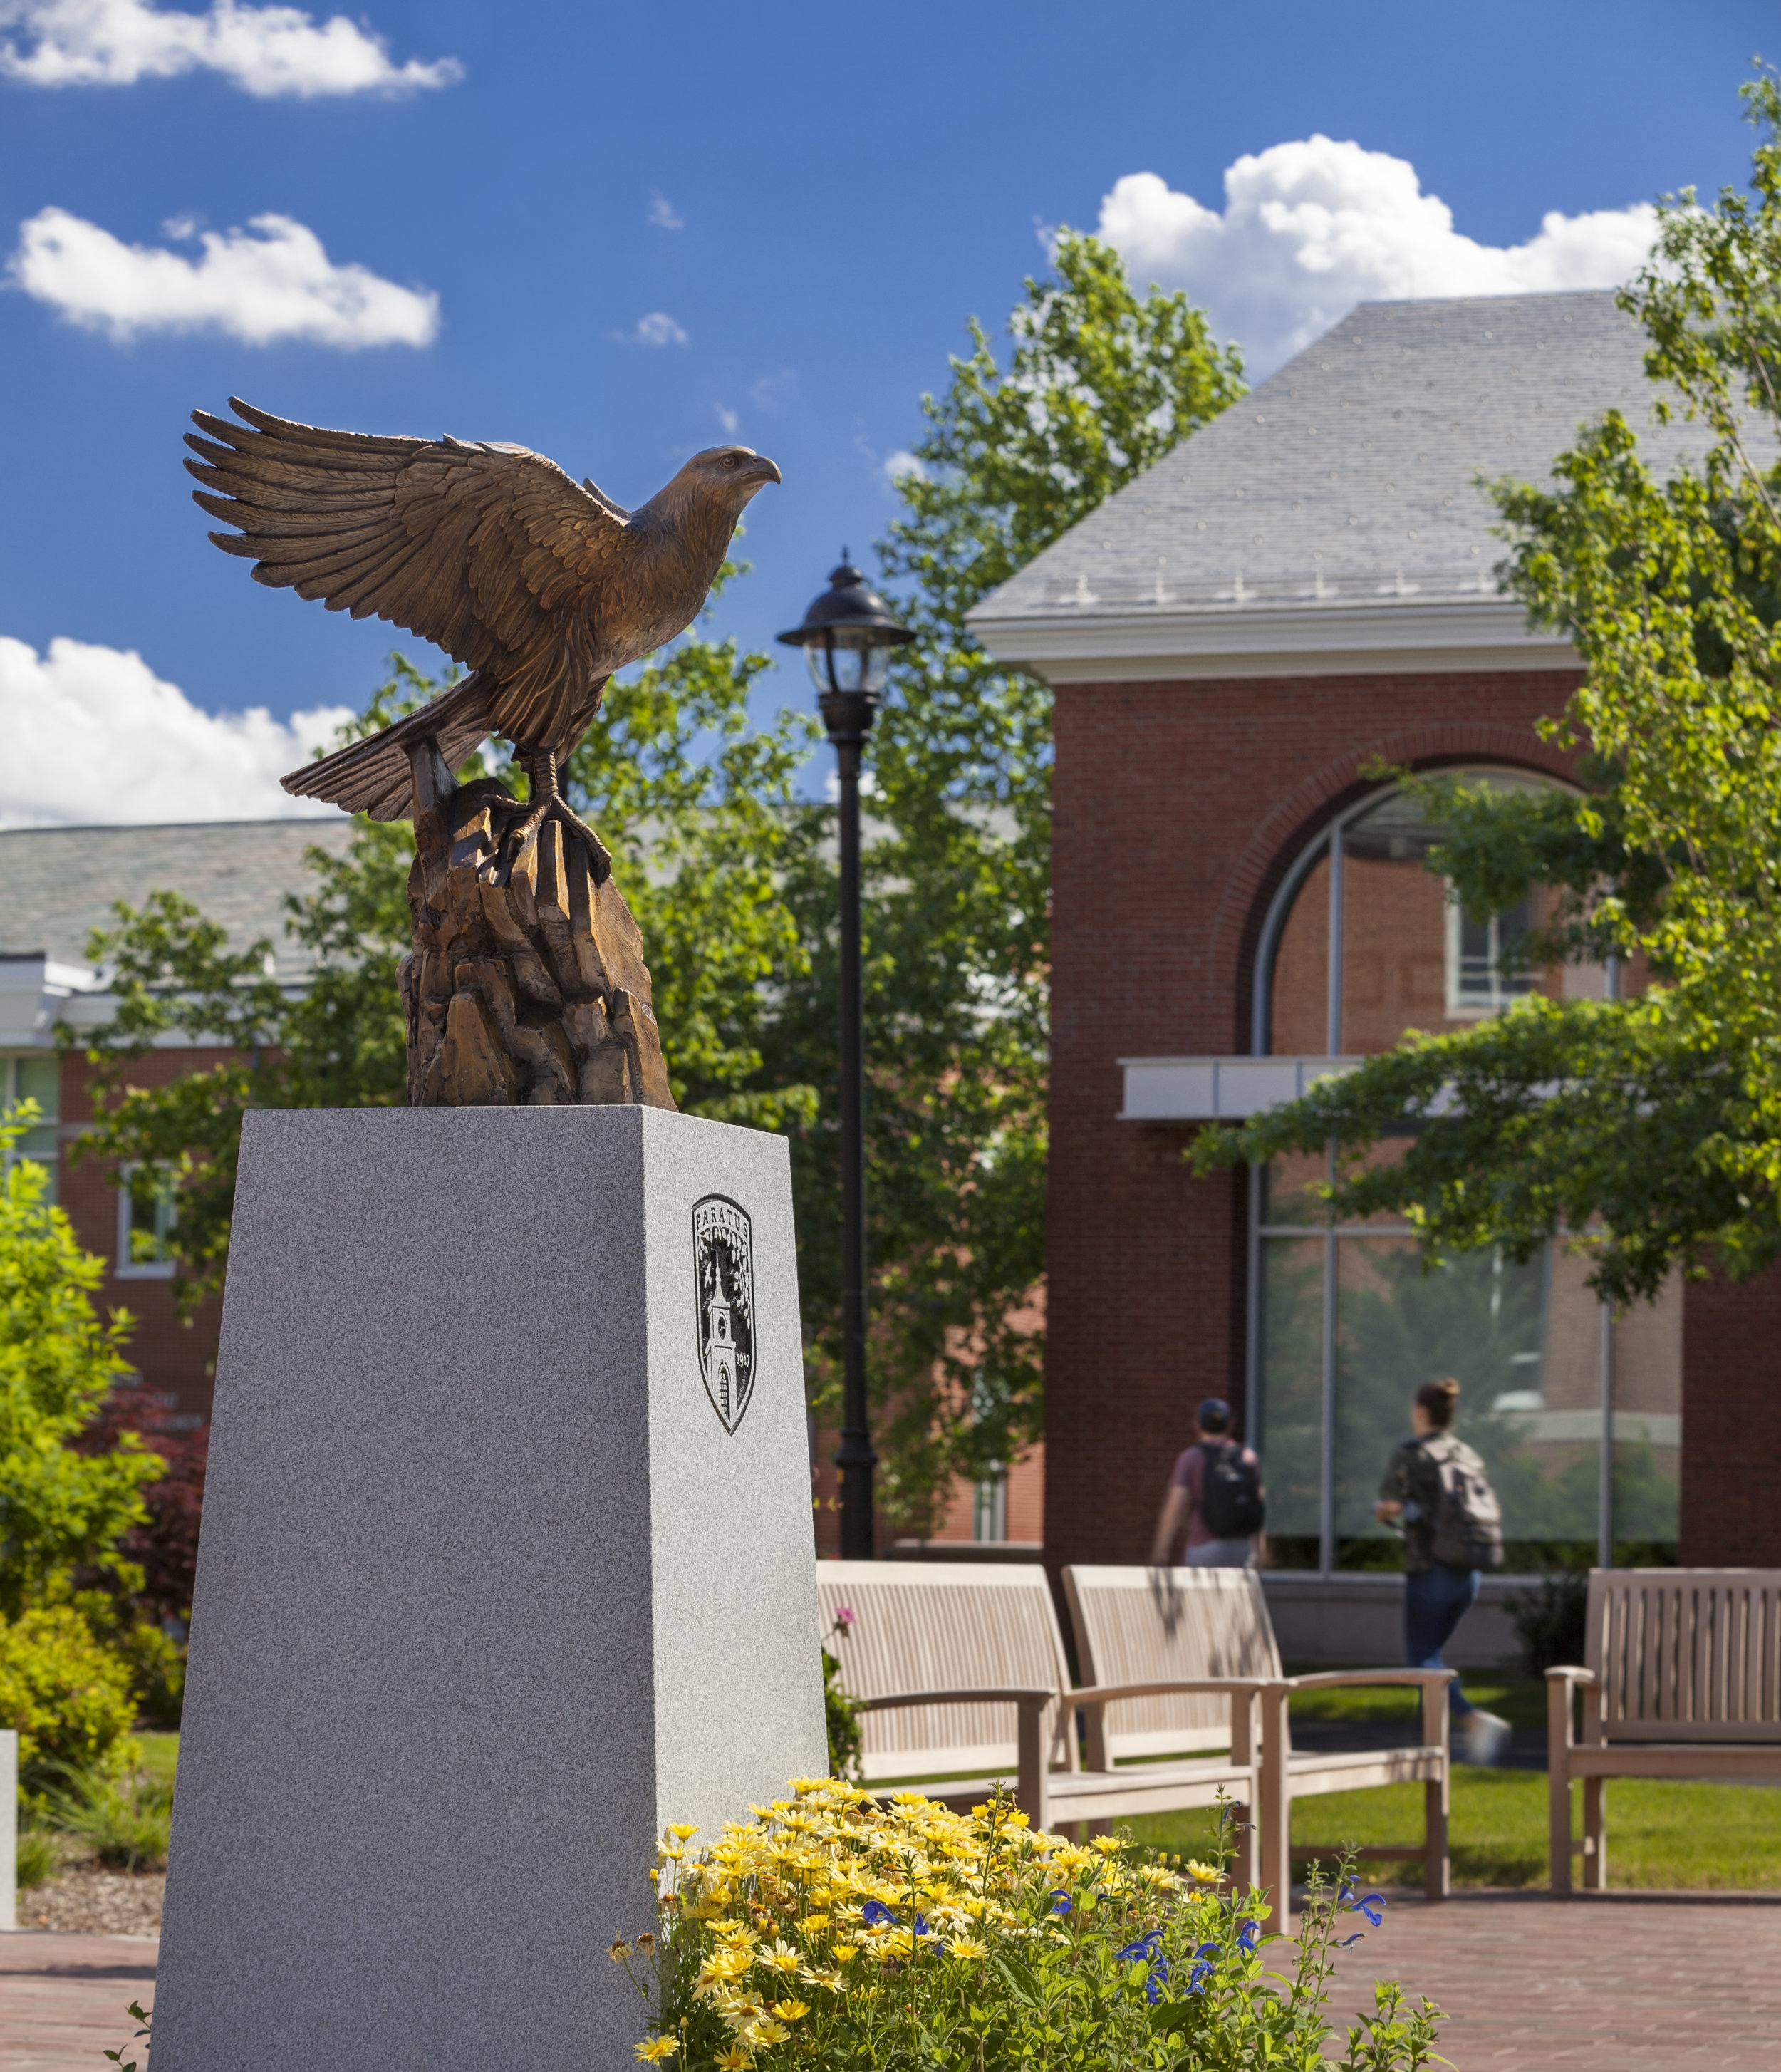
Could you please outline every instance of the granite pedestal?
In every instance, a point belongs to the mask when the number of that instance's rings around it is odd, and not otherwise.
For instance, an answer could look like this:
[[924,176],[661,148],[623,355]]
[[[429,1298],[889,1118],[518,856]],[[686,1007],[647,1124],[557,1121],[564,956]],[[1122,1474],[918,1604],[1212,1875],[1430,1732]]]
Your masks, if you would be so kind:
[[649,1867],[663,1823],[694,1820],[706,1836],[826,1762],[788,1150],[783,1139],[650,1108],[589,1107],[250,1113],[244,1128],[154,2019],[155,2072],[394,2072],[396,2067],[622,2066],[644,2030],[639,2000],[605,1947],[653,1922]]

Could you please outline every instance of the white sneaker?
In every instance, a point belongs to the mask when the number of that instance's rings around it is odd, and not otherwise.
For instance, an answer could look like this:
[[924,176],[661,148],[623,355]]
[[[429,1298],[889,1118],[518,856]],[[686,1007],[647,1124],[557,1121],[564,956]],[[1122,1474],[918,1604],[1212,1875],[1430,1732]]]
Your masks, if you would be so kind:
[[1512,1731],[1506,1720],[1476,1708],[1464,1720],[1463,1731],[1467,1761],[1476,1766],[1492,1766],[1500,1762]]

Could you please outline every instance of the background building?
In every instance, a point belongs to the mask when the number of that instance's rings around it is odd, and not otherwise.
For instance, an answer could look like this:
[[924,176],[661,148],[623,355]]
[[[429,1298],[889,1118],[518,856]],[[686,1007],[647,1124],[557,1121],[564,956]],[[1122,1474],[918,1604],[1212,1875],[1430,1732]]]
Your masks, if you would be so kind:
[[[1556,1553],[1721,1563],[1781,1561],[1781,1529],[1764,1497],[1781,1445],[1781,1279],[1672,1285],[1657,1305],[1611,1320],[1562,1247],[1521,1268],[1488,1256],[1424,1276],[1404,1228],[1326,1229],[1303,1194],[1322,1164],[1194,1179],[1180,1154],[1203,1120],[1242,1116],[1414,1029],[1447,1030],[1508,1004],[1492,961],[1505,927],[1458,915],[1422,859],[1435,836],[1377,768],[1475,769],[1508,784],[1572,783],[1572,760],[1536,731],[1580,680],[1574,652],[1496,593],[1495,513],[1478,478],[1541,479],[1582,421],[1619,405],[1663,464],[1701,436],[1687,426],[1651,433],[1641,337],[1603,293],[1366,306],[1054,545],[972,615],[985,645],[1057,687],[1045,1549],[1048,1562],[1143,1560],[1167,1473],[1202,1396],[1238,1402],[1266,1466],[1288,1652],[1318,1628],[1348,1638],[1385,1601],[1368,1575],[1396,1560],[1370,1505],[1416,1384],[1452,1372],[1463,1383],[1466,1433],[1488,1455],[1505,1503],[1513,1566]],[[1573,968],[1532,980],[1551,991],[1601,993],[1624,975]]]
[[[191,1429],[208,1420],[220,1305],[207,1300],[188,1326],[177,1318],[168,1285],[174,1271],[169,1203],[137,1203],[109,1166],[72,1156],[92,1116],[91,1070],[79,1049],[58,1051],[57,1024],[81,1030],[109,1021],[115,1005],[87,952],[92,931],[111,923],[117,901],[140,906],[153,890],[178,891],[227,928],[233,950],[268,938],[273,972],[295,991],[308,981],[309,954],[285,934],[285,897],[305,886],[304,852],[314,845],[341,854],[352,836],[351,821],[339,815],[326,820],[103,828],[53,828],[0,832],[0,1096],[35,1099],[45,1117],[19,1149],[45,1162],[81,1244],[108,1263],[101,1305],[129,1309],[138,1321],[129,1347],[142,1388],[158,1397],[164,1429]],[[220,1053],[181,1041],[158,1044],[125,1074],[130,1084],[164,1085],[193,1067],[214,1064]]]

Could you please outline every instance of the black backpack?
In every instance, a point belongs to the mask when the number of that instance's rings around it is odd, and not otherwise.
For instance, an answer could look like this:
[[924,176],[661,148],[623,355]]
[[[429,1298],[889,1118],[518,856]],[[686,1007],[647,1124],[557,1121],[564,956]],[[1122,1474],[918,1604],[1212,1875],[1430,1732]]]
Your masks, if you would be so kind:
[[1439,1475],[1439,1491],[1430,1535],[1430,1553],[1436,1562],[1459,1570],[1500,1568],[1504,1559],[1501,1510],[1477,1454],[1471,1448],[1442,1433],[1434,1437],[1447,1443],[1440,1453],[1425,1442]]
[[1216,1540],[1248,1538],[1262,1530],[1265,1511],[1258,1469],[1253,1462],[1245,1459],[1242,1449],[1233,1442],[1202,1442],[1204,1465],[1200,1511],[1207,1531]]

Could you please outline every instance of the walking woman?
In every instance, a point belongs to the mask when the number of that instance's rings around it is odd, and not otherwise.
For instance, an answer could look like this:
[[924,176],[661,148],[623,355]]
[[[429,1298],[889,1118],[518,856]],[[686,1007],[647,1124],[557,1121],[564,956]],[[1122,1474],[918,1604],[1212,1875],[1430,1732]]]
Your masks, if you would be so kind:
[[[1442,1668],[1443,1648],[1479,1592],[1482,1568],[1500,1566],[1502,1558],[1500,1512],[1478,1453],[1453,1434],[1460,1386],[1451,1379],[1420,1387],[1410,1409],[1414,1437],[1395,1449],[1383,1479],[1375,1516],[1402,1527],[1406,1570],[1404,1610],[1406,1661],[1410,1667]],[[1474,1705],[1465,1697],[1456,1675],[1450,1686],[1451,1716],[1462,1725],[1469,1761],[1486,1766],[1500,1760],[1511,1732],[1507,1721]]]

